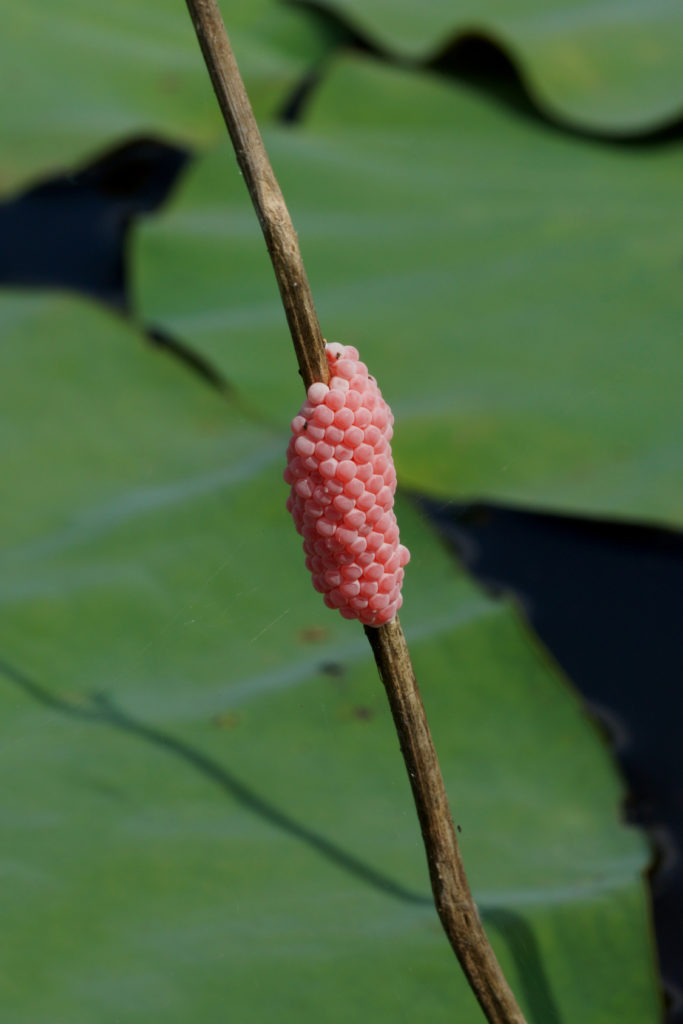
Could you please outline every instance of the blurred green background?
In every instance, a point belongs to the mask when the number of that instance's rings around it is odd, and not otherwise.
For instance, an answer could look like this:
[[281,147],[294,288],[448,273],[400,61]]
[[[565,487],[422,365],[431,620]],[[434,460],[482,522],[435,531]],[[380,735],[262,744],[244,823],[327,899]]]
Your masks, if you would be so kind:
[[[100,8],[76,0],[28,1],[6,15],[0,53],[11,86],[1,96],[0,186],[9,197],[43,177],[72,170],[134,136],[151,136],[194,151],[162,209],[125,229],[126,315],[64,289],[0,290],[4,499],[0,511],[0,769],[5,780],[1,850],[2,1002],[10,1024],[313,1021],[480,1021],[433,911],[419,832],[388,710],[362,630],[326,610],[308,580],[281,477],[289,424],[303,396],[265,247],[221,123],[185,7],[152,0]],[[411,550],[402,616],[440,756],[473,889],[497,952],[532,1024],[656,1024],[662,1013],[645,871],[651,858],[645,838],[622,822],[624,787],[607,746],[553,659],[537,642],[513,601],[488,596],[449,554],[406,494],[410,489],[453,501],[483,496],[539,508],[672,525],[680,518],[679,406],[681,152],[668,135],[683,106],[683,10],[672,3],[459,4],[344,0],[295,5],[256,0],[222,6],[232,42],[296,225],[325,336],[356,345],[394,408],[401,536]],[[218,389],[144,337],[148,323],[177,339],[230,384]]]

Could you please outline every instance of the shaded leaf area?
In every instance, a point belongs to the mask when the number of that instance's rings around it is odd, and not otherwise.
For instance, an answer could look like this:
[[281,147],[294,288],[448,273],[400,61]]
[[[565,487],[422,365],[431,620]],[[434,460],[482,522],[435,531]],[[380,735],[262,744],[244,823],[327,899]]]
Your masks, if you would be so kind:
[[[0,252],[0,284],[73,290],[95,298],[132,317],[129,289],[127,255],[129,232],[136,219],[153,211],[165,200],[190,158],[188,151],[172,144],[149,138],[137,138],[122,144],[82,167],[47,180],[0,204],[0,234],[8,243]],[[145,330],[146,339],[179,359],[209,383],[225,391],[229,383],[199,354],[158,327],[149,324]]]
[[[0,660],[0,674],[6,682],[14,684],[26,695],[53,711],[94,724],[99,724],[122,731],[175,758],[212,783],[247,810],[280,831],[301,842],[336,866],[372,888],[404,903],[432,907],[431,897],[422,892],[409,890],[327,838],[313,831],[263,798],[215,760],[198,749],[166,732],[135,719],[118,708],[106,694],[93,694],[83,701],[64,700],[11,665]],[[519,913],[504,907],[482,907],[481,912],[486,924],[496,930],[507,944],[509,953],[518,969],[519,983],[528,1003],[532,1019],[552,1024],[559,1022],[560,1016],[551,992],[534,933]],[[354,717],[365,720],[371,716],[367,708],[354,709]],[[222,716],[216,724],[235,724],[229,716]],[[115,793],[114,787],[95,787],[111,796]]]
[[[662,144],[680,139],[683,134],[683,112],[667,120],[630,127],[614,128],[571,119],[561,111],[541,104],[526,80],[520,62],[499,41],[480,33],[470,32],[459,36],[444,50],[438,53],[424,65],[425,70],[435,71],[467,86],[478,90],[516,115],[537,121],[564,134],[625,146],[646,146]],[[361,40],[359,49],[364,48]]]
[[[399,420],[394,451],[403,484],[438,493],[480,494],[575,511],[671,520],[680,514],[681,495],[675,439],[682,423],[674,369],[680,357],[677,325],[683,309],[677,204],[683,159],[675,147],[626,151],[563,138],[527,121],[512,119],[469,90],[352,57],[339,61],[314,96],[305,125],[295,131],[269,130],[266,140],[300,234],[324,334],[356,345],[371,368],[382,367],[382,387]],[[188,341],[284,427],[295,407],[280,382],[291,370],[284,320],[262,240],[253,230],[253,212],[227,146],[196,161],[162,214],[134,235],[133,278],[142,315]]]
[[[142,8],[128,0],[114,9],[87,6],[80,0],[56,0],[47,11],[33,0],[8,14],[0,46],[0,56],[14,87],[0,98],[6,145],[0,158],[0,191],[14,190],[26,180],[54,173],[91,155],[114,138],[143,133],[172,136],[186,147],[213,144],[225,134],[184,6],[170,8],[156,0]],[[626,112],[617,117],[601,117],[601,103],[609,82],[588,75],[578,114],[572,105],[547,103],[528,75],[523,56],[500,35],[477,31],[474,23],[425,55],[422,64],[475,86],[527,115],[580,134],[656,140],[681,132],[682,105],[651,98],[676,77],[661,59],[662,55],[641,37],[644,63],[639,75],[629,79],[634,95],[621,98]],[[331,55],[346,49],[372,52],[381,59],[401,65],[403,56],[387,51],[381,40],[354,27],[354,20],[332,5],[261,0],[230,5],[228,26],[258,119],[297,120],[324,73]],[[583,39],[571,75],[585,77],[592,58],[591,45],[583,53]],[[618,55],[623,48],[623,68],[629,67],[629,45],[615,37],[611,26],[611,47]],[[397,8],[390,17],[400,23],[404,15]],[[550,43],[549,64],[558,70]],[[635,11],[634,24],[638,31],[641,11]],[[672,33],[669,44],[678,45]]]
[[550,115],[590,131],[625,132],[641,131],[679,119],[683,113],[683,71],[679,57],[683,40],[683,11],[680,4],[667,0],[635,0],[627,6],[618,0],[606,0],[598,5],[591,0],[528,0],[444,3],[440,0],[324,0],[305,0],[305,9],[333,11],[373,48],[386,52],[396,60],[430,63],[472,33],[488,38],[515,61],[537,104]]
[[414,496],[444,539],[489,591],[515,593],[530,623],[605,726],[613,744],[629,787],[626,809],[629,820],[647,829],[657,854],[651,878],[654,917],[664,978],[672,998],[670,1021],[683,1020],[683,977],[683,876],[681,872],[683,790],[678,769],[683,702],[680,687],[682,664],[678,633],[680,596],[683,579],[683,537],[678,533],[641,525],[581,519],[480,503],[469,505]]
[[[423,1017],[478,1023],[480,1013],[460,976],[427,898],[422,847],[388,712],[362,632],[325,610],[305,576],[299,539],[287,522],[279,473],[285,437],[249,423],[226,398],[144,345],[124,323],[88,304],[54,296],[0,295],[3,416],[17,442],[2,451],[6,498],[1,511],[1,771],[14,782],[5,792],[4,923],[12,935],[3,1001],[12,1020],[68,1024],[111,1018],[224,1021],[226,1004],[238,1021]],[[417,511],[402,502],[401,529],[413,552],[404,617],[475,891],[490,923],[496,948],[533,1021],[657,1021],[658,998],[642,872],[648,853],[639,834],[619,823],[620,789],[606,750],[573,696],[533,645],[508,604],[490,601],[449,562]]]
[[166,198],[190,157],[189,150],[149,138],[137,138],[108,151],[92,162],[49,179],[0,204],[0,232],[9,242],[0,252],[0,280],[3,284],[58,287],[79,290],[124,311],[130,307],[125,256],[128,233],[132,220],[156,209]]
[[[118,138],[135,134],[152,133],[171,136],[186,146],[205,144],[223,137],[224,128],[184,3],[169,4],[163,0],[122,0],[114,5],[89,4],[81,0],[52,0],[48,6],[38,0],[26,0],[6,11],[0,43],[0,61],[10,86],[0,94],[0,119],[3,125],[3,147],[0,156],[0,191],[12,189],[28,178],[60,171]],[[231,35],[257,116],[266,118],[277,112],[300,80],[348,35],[345,30],[324,15],[297,10],[271,0],[242,0],[230,4],[229,19]]]

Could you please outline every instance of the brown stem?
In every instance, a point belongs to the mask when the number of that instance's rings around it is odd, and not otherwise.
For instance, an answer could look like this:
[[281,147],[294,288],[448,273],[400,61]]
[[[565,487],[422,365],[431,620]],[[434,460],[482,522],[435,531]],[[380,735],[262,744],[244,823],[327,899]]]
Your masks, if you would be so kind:
[[387,695],[409,777],[423,836],[435,905],[444,929],[488,1021],[492,1024],[524,1024],[524,1018],[507,983],[480,920],[467,880],[454,828],[442,775],[404,635],[397,615],[391,622],[379,628],[365,627]]
[[[365,627],[390,704],[419,817],[437,911],[449,939],[489,1024],[525,1024],[482,926],[467,882],[441,773],[399,617],[379,628]],[[280,291],[304,383],[329,379],[324,345],[293,225],[271,166],[215,0],[186,0],[213,85],[266,241]]]
[[217,4],[214,0],[186,0],[206,65],[242,172],[263,232],[275,273],[303,380],[307,388],[314,380],[327,382],[329,374],[322,335],[293,224],[263,143]]

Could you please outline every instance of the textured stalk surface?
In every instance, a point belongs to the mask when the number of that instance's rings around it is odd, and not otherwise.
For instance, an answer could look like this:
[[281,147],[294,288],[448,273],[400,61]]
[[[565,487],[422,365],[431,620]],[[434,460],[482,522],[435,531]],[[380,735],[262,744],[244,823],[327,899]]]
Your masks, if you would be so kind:
[[[451,944],[489,1024],[526,1024],[506,981],[482,925],[467,882],[440,769],[400,621],[397,617],[383,626],[364,626],[388,697],[410,781],[422,831],[437,912]],[[305,386],[320,381],[327,384],[329,375],[323,340],[293,224],[271,166],[215,0],[186,0],[209,74],[267,244]]]

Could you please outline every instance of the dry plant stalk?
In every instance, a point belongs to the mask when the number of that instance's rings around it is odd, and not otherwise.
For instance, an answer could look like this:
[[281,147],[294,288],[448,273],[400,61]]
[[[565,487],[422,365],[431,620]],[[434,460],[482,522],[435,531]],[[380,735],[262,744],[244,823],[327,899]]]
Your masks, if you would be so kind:
[[[386,690],[419,817],[436,908],[445,931],[489,1024],[526,1024],[522,1014],[507,983],[484,930],[466,878],[441,772],[399,617],[380,627],[364,627]],[[186,0],[209,75],[267,244],[305,386],[329,379],[324,344],[292,221],[271,166],[215,0]]]

